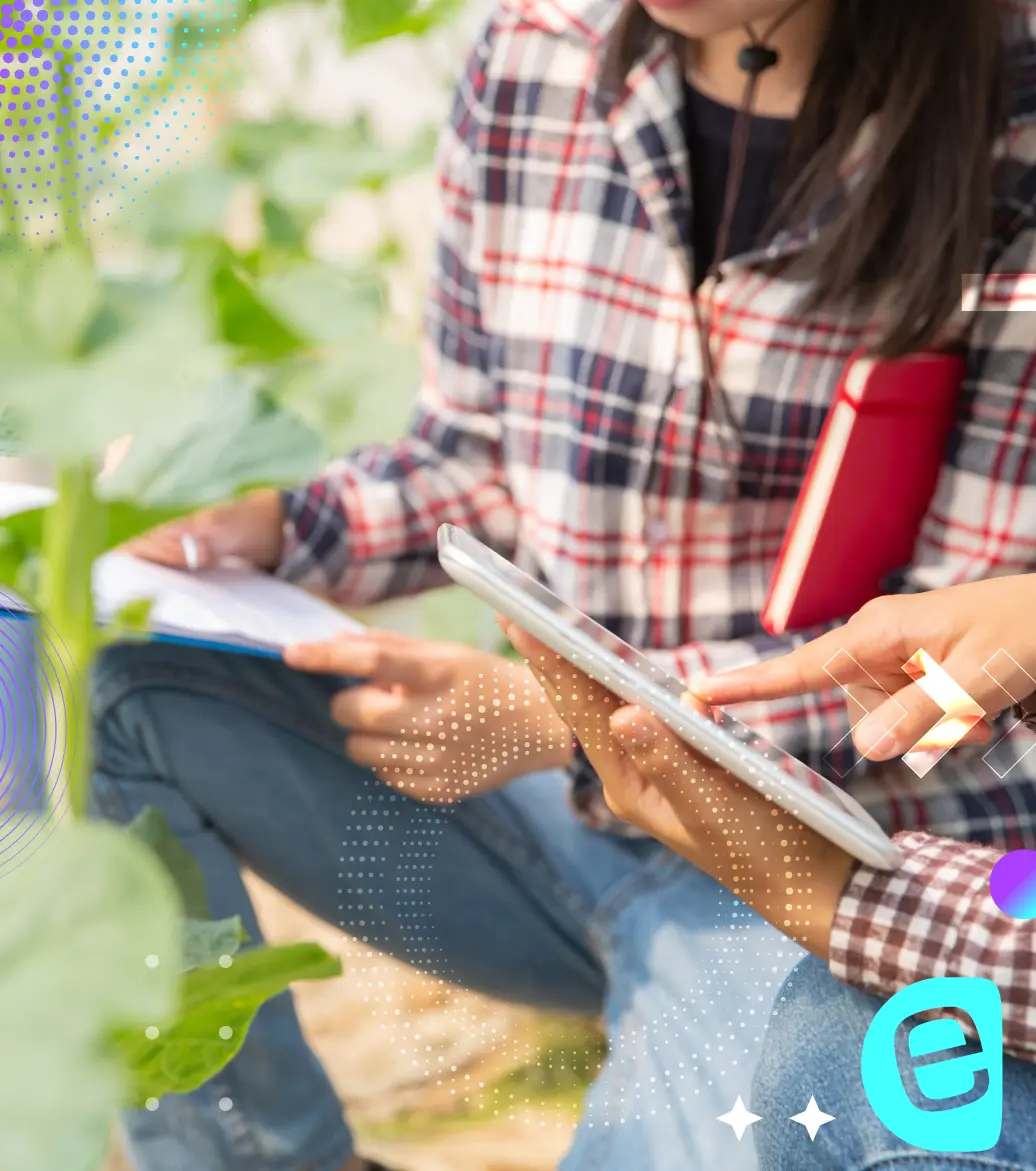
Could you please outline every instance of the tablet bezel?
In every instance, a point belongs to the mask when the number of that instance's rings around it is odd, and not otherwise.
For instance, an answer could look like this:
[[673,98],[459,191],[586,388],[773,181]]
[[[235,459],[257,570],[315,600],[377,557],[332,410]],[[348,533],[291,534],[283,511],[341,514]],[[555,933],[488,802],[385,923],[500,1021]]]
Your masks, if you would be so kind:
[[[901,863],[900,851],[869,813],[844,791],[718,708],[718,723],[680,702],[685,686],[599,624],[560,600],[549,589],[464,531],[446,523],[438,531],[439,562],[450,578],[520,625],[563,658],[626,701],[651,709],[687,744],[859,860],[877,869],[893,870]],[[798,780],[733,734],[732,729],[742,732],[744,739],[765,743],[768,756],[782,758],[809,780]],[[581,627],[587,627],[624,651],[624,660]],[[565,612],[579,621],[580,627],[565,618]]]

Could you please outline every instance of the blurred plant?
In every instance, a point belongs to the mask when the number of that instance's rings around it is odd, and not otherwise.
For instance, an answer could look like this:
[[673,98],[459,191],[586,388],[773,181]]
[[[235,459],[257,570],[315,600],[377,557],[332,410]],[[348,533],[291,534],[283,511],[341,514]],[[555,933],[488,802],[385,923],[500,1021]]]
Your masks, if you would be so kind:
[[[10,518],[0,527],[0,579],[36,606],[57,650],[43,664],[50,693],[60,695],[69,811],[50,841],[12,875],[0,911],[0,1024],[5,1040],[0,1117],[0,1163],[26,1171],[96,1171],[119,1103],[158,1107],[162,1095],[198,1087],[234,1056],[259,1006],[295,981],[338,973],[339,962],[314,945],[247,948],[239,921],[211,921],[200,872],[158,815],[149,810],[126,830],[85,821],[91,776],[88,676],[97,651],[111,635],[96,627],[91,592],[91,564],[105,550],[163,519],[252,485],[298,481],[318,469],[327,435],[347,428],[352,388],[374,381],[382,394],[417,378],[413,347],[392,336],[383,271],[400,246],[386,238],[368,261],[352,269],[313,258],[306,237],[331,195],[347,187],[376,191],[431,158],[428,134],[400,152],[381,147],[362,117],[337,129],[284,119],[261,125],[230,124],[207,161],[155,191],[156,213],[125,218],[120,229],[138,259],[121,273],[97,263],[98,234],[79,214],[89,201],[71,97],[58,107],[60,229],[51,243],[40,245],[8,207],[7,232],[0,237],[0,428],[21,454],[45,458],[54,471],[55,504]],[[452,16],[460,0],[341,0],[342,24],[352,48],[400,34],[424,35]],[[258,191],[262,232],[256,244],[236,249],[224,237],[228,201],[243,181]],[[107,445],[132,432],[131,455],[113,476],[97,481]],[[103,113],[91,121],[99,151],[126,138]],[[123,613],[120,629],[144,627],[146,605]],[[156,73],[151,90],[175,89],[178,70]],[[242,24],[266,3],[248,5],[237,19]],[[73,65],[58,65],[70,95]]]

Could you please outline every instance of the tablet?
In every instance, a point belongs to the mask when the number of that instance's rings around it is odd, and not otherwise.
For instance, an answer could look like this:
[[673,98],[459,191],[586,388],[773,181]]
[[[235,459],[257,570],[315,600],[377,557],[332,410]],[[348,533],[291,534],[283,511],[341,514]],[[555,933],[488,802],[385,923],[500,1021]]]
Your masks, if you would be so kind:
[[875,820],[844,791],[715,706],[705,714],[682,703],[687,686],[580,611],[562,602],[547,588],[465,532],[445,523],[438,530],[439,561],[447,574],[617,696],[654,712],[686,743],[860,861],[880,870],[894,870],[901,862],[901,853]]

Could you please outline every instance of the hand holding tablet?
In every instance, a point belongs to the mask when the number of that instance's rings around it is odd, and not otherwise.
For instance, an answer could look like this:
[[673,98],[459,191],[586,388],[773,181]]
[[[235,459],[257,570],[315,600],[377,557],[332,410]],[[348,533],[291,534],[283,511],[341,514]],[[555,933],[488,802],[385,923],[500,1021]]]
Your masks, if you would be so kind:
[[842,790],[719,709],[686,706],[687,685],[663,672],[649,659],[574,608],[566,605],[541,584],[464,532],[446,524],[439,529],[439,558],[445,572],[614,696],[649,710],[697,753],[750,786],[768,802],[787,811],[827,841],[878,869],[894,869],[900,861],[899,851],[871,816]]

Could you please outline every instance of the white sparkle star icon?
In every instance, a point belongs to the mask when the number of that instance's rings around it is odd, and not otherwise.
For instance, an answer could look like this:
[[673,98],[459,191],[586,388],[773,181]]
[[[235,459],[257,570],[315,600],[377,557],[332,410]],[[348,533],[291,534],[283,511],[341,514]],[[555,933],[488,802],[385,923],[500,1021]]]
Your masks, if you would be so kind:
[[822,1126],[835,1119],[835,1117],[825,1113],[818,1107],[815,1097],[811,1096],[807,1108],[800,1114],[792,1116],[791,1120],[805,1127],[812,1143]]
[[732,1128],[739,1143],[745,1132],[751,1125],[760,1120],[760,1117],[748,1111],[742,1099],[739,1095],[731,1111],[717,1119]]

